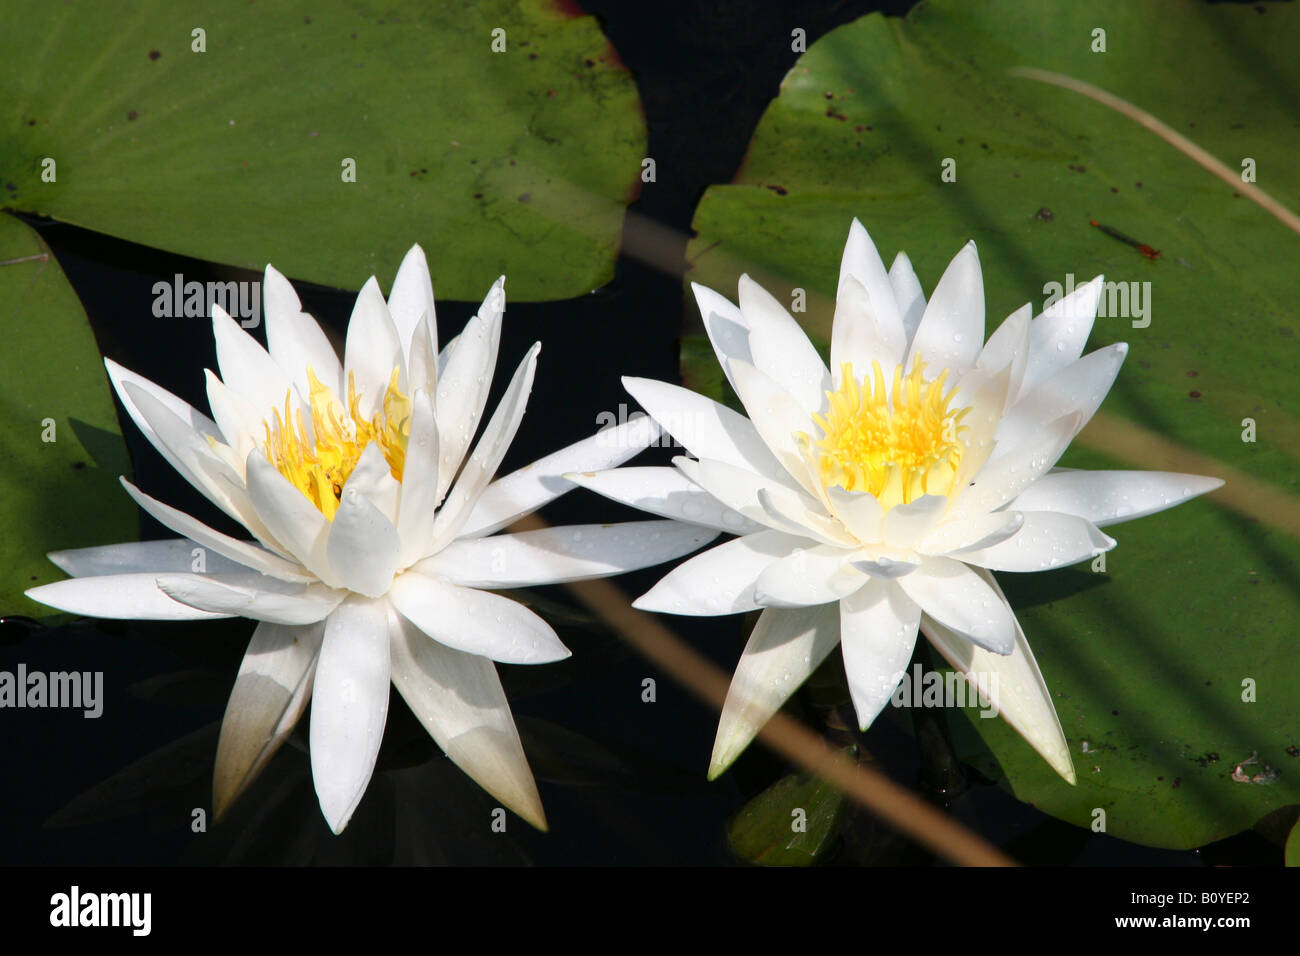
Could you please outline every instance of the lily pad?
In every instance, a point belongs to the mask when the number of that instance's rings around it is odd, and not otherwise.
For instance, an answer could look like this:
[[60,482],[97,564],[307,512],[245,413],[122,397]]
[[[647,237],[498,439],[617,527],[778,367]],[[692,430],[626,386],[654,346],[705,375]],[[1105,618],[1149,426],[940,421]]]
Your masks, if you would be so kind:
[[728,843],[734,854],[749,862],[769,866],[808,866],[823,858],[834,848],[846,810],[843,796],[823,780],[806,772],[785,776],[749,801],[728,824]]
[[120,507],[119,475],[132,473],[95,340],[80,302],[52,254],[35,231],[13,217],[0,214],[0,328],[4,328],[4,346],[0,351],[0,445],[6,456],[0,472],[0,613],[48,617],[52,610],[23,596],[23,590],[65,577],[45,556],[50,551],[130,540],[139,532],[133,510]]
[[1291,831],[1285,845],[1285,865],[1289,867],[1300,867],[1300,822],[1297,822]]
[[[822,346],[827,342],[840,257],[852,216],[862,219],[888,263],[896,249],[906,249],[927,292],[967,238],[977,241],[983,268],[990,326],[1028,300],[1040,311],[1055,288],[1103,273],[1112,281],[1087,349],[1128,340],[1132,352],[1101,412],[1062,460],[1064,466],[1200,471],[1229,478],[1218,501],[1199,501],[1110,530],[1119,542],[1101,573],[1087,566],[1038,575],[1000,575],[1053,693],[1078,771],[1078,786],[1067,785],[1001,720],[977,720],[965,729],[965,754],[1023,799],[1062,819],[1089,827],[1104,808],[1107,833],[1154,846],[1188,849],[1233,834],[1300,797],[1300,681],[1295,676],[1299,421],[1292,396],[1300,273],[1293,267],[1300,240],[1264,212],[1132,122],[1075,94],[1008,75],[1018,65],[1077,76],[1146,108],[1233,166],[1255,170],[1260,186],[1292,206],[1300,204],[1300,125],[1294,117],[1300,71],[1290,38],[1300,29],[1300,11],[1289,5],[1238,6],[1107,0],[1095,3],[932,0],[901,19],[870,15],[825,35],[796,63],[762,120],[735,183],[708,189],[695,215],[691,279],[733,295],[740,270],[749,271],[789,305],[806,292],[808,311],[794,314]],[[708,351],[684,347],[686,380],[708,385]],[[1160,252],[1156,259],[1090,224],[1094,220]]]
[[0,162],[1,203],[181,254],[259,270],[269,261],[293,278],[356,288],[369,272],[384,273],[417,240],[430,256],[440,299],[479,300],[498,274],[508,274],[511,301],[565,298],[585,293],[612,277],[625,205],[638,189],[646,132],[634,83],[590,16],[575,16],[544,0],[484,0],[434,4],[372,0],[221,5],[204,11],[160,0],[132,4],[129,13],[101,3],[30,4],[2,0]]

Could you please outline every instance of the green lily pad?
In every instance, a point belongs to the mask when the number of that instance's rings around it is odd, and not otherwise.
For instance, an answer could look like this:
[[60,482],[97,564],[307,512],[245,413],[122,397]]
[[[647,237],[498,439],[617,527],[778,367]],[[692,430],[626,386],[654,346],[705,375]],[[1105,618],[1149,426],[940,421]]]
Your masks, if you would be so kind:
[[[1143,309],[1104,306],[1087,349],[1127,340],[1132,351],[1100,415],[1061,461],[1067,467],[1162,467],[1118,456],[1104,425],[1139,426],[1204,459],[1207,473],[1218,463],[1281,497],[1275,513],[1246,501],[1247,518],[1204,500],[1109,530],[1119,541],[1102,574],[1087,566],[1039,575],[1000,575],[1054,695],[1080,780],[1071,788],[999,719],[966,726],[966,755],[1027,802],[1084,827],[1105,809],[1107,833],[1149,845],[1186,849],[1228,836],[1300,798],[1300,683],[1294,667],[1300,546],[1294,537],[1300,427],[1293,398],[1300,239],[1246,199],[1128,120],[1073,93],[1007,75],[1016,65],[1055,70],[1098,85],[1151,111],[1233,166],[1251,158],[1261,186],[1293,207],[1300,204],[1300,126],[1293,115],[1300,70],[1290,39],[1300,28],[1300,11],[1288,4],[1252,7],[1111,0],[1095,3],[932,0],[901,20],[872,14],[823,36],[796,64],[761,122],[736,182],[707,190],[696,213],[690,278],[732,295],[743,268],[789,304],[804,289],[809,310],[795,315],[823,347],[828,340],[839,261],[852,216],[862,219],[886,259],[906,249],[927,292],[967,238],[978,242],[990,325],[1029,300],[1041,311],[1051,283],[1084,282],[1099,273],[1142,294]],[[712,355],[685,347],[687,381],[718,386],[705,367]],[[1089,223],[1107,225],[1161,252],[1154,260]],[[1257,423],[1256,442],[1242,441],[1246,418]],[[956,181],[943,181],[944,159],[955,160]],[[1106,52],[1093,52],[1097,28],[1105,31]],[[1243,700],[1246,680],[1255,681],[1255,699]]]
[[1300,821],[1298,821],[1291,830],[1285,845],[1285,865],[1289,867],[1300,867]]
[[128,455],[119,429],[107,379],[93,335],[80,302],[52,254],[35,231],[13,217],[0,214],[0,325],[5,331],[0,357],[0,446],[5,452],[4,468],[0,468],[0,613],[45,618],[54,612],[24,597],[23,590],[66,577],[45,556],[50,551],[133,540],[139,530],[133,509],[121,507],[118,476],[131,473]]
[[728,824],[728,843],[734,854],[749,862],[769,866],[809,866],[826,856],[835,846],[846,811],[843,795],[822,780],[805,772],[784,777],[749,801]]
[[[372,0],[226,4],[203,11],[161,0],[134,3],[128,12],[103,4],[33,4],[2,0],[0,110],[0,203],[181,254],[260,270],[269,260],[289,276],[340,287],[357,287],[369,272],[387,276],[413,242],[424,244],[440,298],[476,300],[505,272],[512,301],[565,298],[584,293],[612,277],[625,205],[638,189],[646,133],[634,83],[590,16],[571,16],[544,0],[479,0],[434,4]],[[355,182],[344,181],[348,161],[355,163]]]

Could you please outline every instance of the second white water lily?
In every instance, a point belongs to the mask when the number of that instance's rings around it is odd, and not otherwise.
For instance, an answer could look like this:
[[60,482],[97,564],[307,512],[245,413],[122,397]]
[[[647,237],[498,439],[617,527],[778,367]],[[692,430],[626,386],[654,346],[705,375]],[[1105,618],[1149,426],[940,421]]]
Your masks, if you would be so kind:
[[1160,511],[1219,486],[1219,479],[1157,472],[1077,471],[1052,467],[1105,398],[1128,348],[1120,342],[1082,357],[1103,286],[1100,276],[1032,318],[1029,304],[1010,315],[986,341],[981,268],[972,242],[954,257],[928,301],[906,255],[900,253],[888,272],[866,230],[855,219],[842,257],[828,367],[785,307],[745,275],[739,281],[739,307],[706,287],[693,286],[704,323],[722,368],[750,417],[680,387],[643,379],[624,379],[629,391],[695,458],[678,457],[675,468],[627,468],[570,477],[593,490],[646,510],[740,535],[680,565],[636,603],[643,610],[712,616],[764,609],[736,668],[712,753],[711,778],[727,768],[780,706],[839,643],[859,722],[864,730],[885,706],[913,655],[918,630],[985,696],[995,696],[1002,715],[1066,780],[1075,781],[1072,761],[1050,695],[1018,622],[991,571],[1043,571],[1088,559],[1115,545],[1100,527]]
[[242,616],[259,622],[229,700],[218,749],[213,805],[220,815],[275,752],[311,701],[310,750],[313,779],[323,813],[335,833],[345,828],[370,781],[386,721],[390,680],[445,753],[497,799],[540,828],[546,825],[541,803],[493,662],[536,665],[570,655],[549,625],[525,606],[487,589],[525,587],[615,574],[680,557],[710,540],[716,533],[672,520],[564,527],[513,534],[494,533],[575,486],[561,477],[566,471],[614,467],[654,441],[659,429],[644,416],[556,452],[497,481],[494,476],[523,418],[541,343],[530,348],[474,448],[496,361],[505,301],[502,277],[458,337],[439,353],[432,286],[423,251],[416,245],[404,259],[386,302],[374,277],[361,289],[349,323],[343,362],[280,272],[266,268],[264,309],[269,352],[218,308],[212,318],[220,376],[206,373],[211,419],[174,395],[111,361],[105,362],[120,399],[137,426],[180,474],[257,540],[245,542],[226,535],[122,482],[139,506],[181,538],[54,553],[50,557],[74,578],[28,591],[31,598],[67,611],[102,617],[185,620]]

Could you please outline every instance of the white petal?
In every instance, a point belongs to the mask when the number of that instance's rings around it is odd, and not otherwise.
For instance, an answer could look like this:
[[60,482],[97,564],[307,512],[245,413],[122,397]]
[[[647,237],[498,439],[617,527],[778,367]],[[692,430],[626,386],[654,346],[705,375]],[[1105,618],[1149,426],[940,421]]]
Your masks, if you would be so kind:
[[213,814],[218,819],[255,779],[291,733],[310,699],[316,662],[323,637],[323,624],[294,627],[262,622],[257,626],[243,659],[223,717],[217,750],[213,786]]
[[647,416],[639,416],[556,451],[491,483],[478,499],[459,535],[460,538],[490,534],[576,487],[574,483],[562,476],[570,472],[591,472],[615,467],[651,445],[660,434],[658,426]]
[[[1014,647],[1009,655],[998,655],[973,645],[969,641],[928,617],[923,617],[921,627],[926,636],[945,659],[975,685],[980,694],[997,705],[1000,715],[1069,783],[1074,784],[1076,779],[1067,743],[1049,692],[1022,630],[1016,621]],[[976,572],[1004,604],[1005,599],[991,572],[977,568]]]
[[458,585],[477,588],[516,588],[605,577],[659,564],[693,552],[718,536],[716,531],[674,521],[640,521],[615,524],[566,526],[456,541],[413,568],[420,573],[442,576]]
[[400,565],[406,567],[430,552],[433,542],[433,531],[438,501],[439,440],[432,400],[421,388],[413,394],[411,424],[405,455],[396,527],[401,541]]
[[370,442],[365,447],[344,485],[344,493],[350,488],[369,501],[391,523],[395,523],[402,486],[394,477],[381,447],[375,442]]
[[[831,519],[823,514],[815,501],[804,494],[767,481],[759,475],[725,463],[706,459],[699,462],[679,456],[673,462],[687,477],[728,507],[761,524],[806,537],[816,537],[826,543],[853,544],[852,539]],[[768,500],[764,507],[763,496]]]
[[504,294],[500,278],[493,287],[478,314],[470,319],[462,332],[455,340],[445,367],[440,369],[434,404],[440,441],[439,501],[450,486],[478,427],[491,383],[499,343],[501,315],[504,307]]
[[1097,277],[1056,301],[1032,321],[1030,328],[1028,362],[1021,391],[1026,392],[1067,366],[1079,359],[1093,326],[1103,285],[1103,276]]
[[886,581],[874,580],[840,602],[841,646],[849,689],[861,729],[866,730],[888,702],[912,658],[921,614],[920,609],[898,586]]
[[992,373],[1004,368],[1011,368],[1008,393],[1011,397],[1019,394],[1028,360],[1029,348],[1028,344],[1031,321],[1032,306],[1027,303],[1007,317],[988,339],[976,363],[977,368]]
[[363,418],[368,420],[382,411],[383,399],[394,370],[399,369],[399,389],[406,389],[406,369],[403,348],[377,281],[372,275],[359,292],[349,321],[346,338],[343,374],[345,394],[340,399],[346,402],[346,390],[353,384],[359,397],[359,409]]
[[873,578],[888,580],[896,579],[910,574],[920,567],[922,557],[907,549],[896,548],[886,545],[874,545],[861,548],[850,556],[850,565]]
[[893,284],[874,243],[861,223],[855,218],[852,223],[842,256],[837,288],[842,287],[847,277],[851,277],[861,284],[867,293],[881,338],[896,355],[895,364],[900,361],[906,346],[906,334],[904,330],[901,308],[902,302],[896,298]]
[[1024,519],[1023,514],[1017,511],[1001,511],[963,519],[959,519],[942,523],[925,536],[917,550],[924,554],[945,555],[958,550],[989,547],[1014,535],[1022,527]]
[[926,303],[921,284],[906,253],[900,250],[889,270],[889,279],[901,315],[906,342],[910,345],[925,310]]
[[570,655],[551,627],[532,611],[513,600],[485,591],[462,587],[442,579],[407,571],[394,582],[389,597],[394,607],[429,637],[455,649],[484,656],[503,663],[538,664],[564,659]]
[[995,456],[975,475],[975,483],[958,493],[949,510],[949,517],[953,519],[974,517],[994,510],[1011,500],[1055,465],[1080,427],[1081,413],[1076,411],[1044,426],[1038,426],[1016,447]]
[[1009,410],[998,429],[997,438],[1000,448],[994,455],[995,459],[1002,449],[1012,448],[1044,425],[1074,411],[1080,412],[1079,430],[1085,426],[1106,396],[1128,351],[1127,343],[1117,343],[1096,351],[1073,363],[1022,395]]
[[310,391],[307,369],[311,368],[317,378],[337,395],[346,395],[340,362],[333,346],[317,322],[302,310],[298,296],[287,279],[268,264],[263,289],[265,302],[266,332],[269,354],[295,384],[302,399],[309,399]]
[[312,624],[325,618],[345,597],[345,593],[320,584],[306,585],[291,584],[261,575],[247,574],[212,576],[197,574],[158,574],[157,586],[176,601],[220,615],[235,615],[256,620],[289,625]]
[[204,369],[209,404],[225,444],[231,448],[237,461],[243,462],[259,439],[263,439],[266,416],[252,405],[245,397],[226,386],[210,370]]
[[887,336],[881,326],[873,303],[865,287],[852,275],[842,279],[837,295],[832,328],[831,351],[831,372],[833,388],[840,388],[844,363],[851,363],[854,377],[860,379],[871,372],[873,362],[878,362],[882,368],[891,370],[901,362],[906,346],[901,326],[894,327],[892,336]]
[[124,387],[128,383],[147,393],[190,427],[203,436],[223,440],[221,432],[213,421],[180,398],[143,377],[129,370],[110,359],[105,358],[104,363],[112,384],[124,406],[135,423],[155,447],[159,445],[150,424],[140,413],[130,395]]
[[740,307],[750,328],[749,343],[753,365],[766,374],[810,413],[820,411],[826,402],[825,393],[831,387],[829,374],[822,360],[806,334],[781,303],[747,275],[741,275],[739,282]]
[[722,712],[714,745],[708,777],[714,779],[726,770],[751,742],[761,728],[822,662],[839,641],[838,603],[829,603],[806,608],[764,610],[754,628],[734,673]]
[[918,355],[934,372],[944,368],[966,368],[973,365],[984,343],[984,296],[981,271],[974,243],[969,241],[952,260],[932,293],[911,345],[907,361],[909,368]]
[[298,564],[248,542],[235,539],[214,530],[188,515],[145,494],[122,477],[121,482],[134,501],[160,523],[190,540],[184,549],[187,559],[184,567],[153,566],[153,570],[170,570],[193,571],[195,558],[192,553],[196,545],[211,552],[203,556],[206,572],[219,573],[222,568],[212,562],[223,558],[235,563],[231,570],[251,569],[287,581],[306,583],[315,579]]
[[796,438],[799,433],[814,438],[816,427],[807,410],[770,378],[751,365],[740,361],[732,360],[731,370],[737,393],[749,414],[750,419],[765,443],[787,473],[802,487],[816,497],[822,485],[811,475]]
[[350,476],[331,526],[327,542],[327,556],[332,569],[343,587],[372,598],[382,596],[392,583],[400,563],[401,543],[397,530],[385,515],[365,496],[353,488]]
[[999,654],[1008,654],[1014,646],[1016,621],[1008,606],[976,572],[959,561],[943,557],[930,557],[913,573],[898,580],[899,585],[926,614],[978,645]]
[[1149,515],[1177,505],[1193,497],[1215,490],[1224,483],[1221,479],[1197,475],[1150,471],[1132,471],[1080,470],[1053,472],[1043,476],[1019,494],[1010,507],[1019,510],[1059,512],[1085,518],[1100,527]]
[[731,614],[760,608],[754,597],[754,586],[759,576],[767,566],[798,548],[811,546],[815,542],[776,531],[763,531],[726,542],[684,562],[659,581],[651,590],[634,602],[633,606],[641,610],[700,616]]
[[858,541],[864,544],[878,543],[882,540],[884,514],[878,500],[868,492],[851,492],[841,487],[837,486],[827,489],[828,500],[835,516]]
[[626,389],[658,423],[695,457],[715,459],[753,472],[793,488],[799,487],[776,459],[751,421],[733,410],[702,395],[675,385],[648,379],[624,377],[622,381]]
[[916,548],[934,526],[939,517],[948,505],[946,496],[926,494],[909,503],[897,505],[884,514],[883,535],[885,541],[895,547],[911,550]]
[[401,344],[402,354],[409,354],[413,337],[421,318],[426,315],[430,320],[430,328],[435,334],[430,343],[432,354],[436,355],[437,351],[435,306],[433,288],[425,254],[420,245],[416,244],[404,256],[392,285],[387,305]]
[[466,522],[476,502],[494,476],[514,437],[522,420],[534,379],[537,359],[541,346],[539,341],[533,345],[520,364],[474,451],[464,465],[451,491],[435,519],[432,550],[437,550],[456,537]]
[[749,342],[749,329],[747,321],[740,310],[723,296],[708,288],[697,283],[691,284],[706,331],[721,367],[734,388],[734,383],[728,361],[732,357],[753,363]]
[[[51,552],[47,556],[49,560],[70,576],[79,577],[166,571],[191,572],[196,570],[193,566],[196,560],[195,551],[201,551],[194,542],[184,539],[132,542]],[[246,572],[249,568],[218,555],[205,556],[206,571],[212,573],[233,573]]]
[[571,473],[567,476],[578,485],[635,508],[674,519],[739,535],[748,534],[763,530],[764,526],[745,517],[699,487],[675,467],[618,467],[603,472]]
[[292,413],[301,404],[293,386],[293,380],[254,338],[218,306],[213,306],[213,330],[219,369],[224,384],[242,396],[266,417],[275,409],[283,410],[288,397]]
[[758,577],[755,587],[755,602],[767,607],[802,607],[836,601],[861,588],[867,581],[866,575],[846,562],[850,552],[841,548],[823,545],[800,549],[768,566]]
[[964,550],[952,555],[960,561],[994,570],[1018,572],[1033,572],[1066,566],[1095,556],[1114,547],[1116,542],[1086,519],[1071,515],[1040,511],[1025,511],[1023,525],[1019,531],[1003,541],[977,549]]
[[69,579],[29,589],[24,592],[32,600],[72,614],[114,619],[185,620],[207,620],[236,616],[231,613],[212,613],[175,601],[158,588],[156,572],[135,572],[123,574],[99,575]]
[[417,324],[411,340],[407,356],[407,379],[408,391],[413,394],[417,390],[425,390],[431,397],[435,394],[440,368],[436,346],[436,329],[431,318],[425,315]]
[[431,640],[399,614],[391,617],[391,679],[410,708],[447,756],[487,791],[534,826],[546,830],[546,820],[534,780],[517,733],[508,702],[493,663],[485,657],[463,653]]
[[766,524],[792,534],[806,535],[827,544],[845,548],[855,547],[859,542],[835,519],[821,514],[819,509],[809,509],[795,494],[779,489],[759,488],[756,494]]
[[339,580],[332,570],[326,552],[330,524],[323,514],[258,451],[249,454],[246,466],[249,496],[257,514],[276,540],[310,571],[326,584],[338,586]]
[[382,739],[388,710],[390,675],[389,637],[386,604],[353,596],[335,610],[327,619],[314,682],[309,742],[313,781],[322,811],[333,832],[340,833],[348,824],[370,781]]

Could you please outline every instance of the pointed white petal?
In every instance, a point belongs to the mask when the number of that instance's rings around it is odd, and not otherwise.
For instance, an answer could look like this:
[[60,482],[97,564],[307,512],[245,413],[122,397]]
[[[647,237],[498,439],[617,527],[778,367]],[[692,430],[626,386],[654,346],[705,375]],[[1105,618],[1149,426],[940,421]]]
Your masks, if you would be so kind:
[[269,354],[294,383],[301,398],[309,400],[310,392],[307,369],[311,368],[319,380],[333,391],[336,396],[346,395],[340,362],[330,341],[314,318],[302,310],[299,299],[288,280],[268,264],[263,289],[265,302],[266,332]]
[[210,370],[204,369],[209,404],[225,444],[231,448],[237,461],[243,461],[259,439],[263,439],[266,417],[243,396],[226,386]]
[[976,363],[978,369],[991,373],[1010,367],[1008,395],[1014,396],[1019,394],[1027,365],[1029,350],[1029,331],[1031,323],[1032,306],[1027,303],[1007,317],[988,339]]
[[224,714],[217,750],[213,786],[213,814],[218,820],[257,777],[295,727],[310,698],[317,657],[323,637],[323,623],[294,627],[263,622],[257,626],[243,659]]
[[486,401],[496,360],[504,298],[502,280],[497,281],[477,315],[471,318],[460,335],[455,340],[445,367],[440,369],[434,404],[440,442],[439,483],[439,501],[445,495],[453,480],[477,429]]
[[396,579],[389,594],[393,606],[429,637],[455,649],[484,656],[503,663],[538,664],[564,659],[571,653],[561,642],[551,627],[531,610],[508,598],[488,592],[459,586],[443,579],[408,571]]
[[135,572],[122,574],[99,575],[69,579],[29,589],[24,592],[32,600],[72,614],[113,619],[182,620],[204,620],[231,617],[234,613],[214,613],[177,602],[158,588],[156,572]]
[[900,250],[889,270],[889,278],[899,310],[901,314],[906,343],[910,345],[923,315],[926,303],[921,284],[906,253]]
[[984,343],[984,296],[981,271],[974,243],[969,241],[951,261],[932,294],[912,342],[907,361],[909,368],[918,355],[935,373],[944,368],[966,368],[973,365]]
[[370,500],[354,488],[350,476],[328,535],[326,550],[331,567],[343,587],[372,598],[382,596],[392,583],[400,562],[401,542],[396,529],[386,516]]
[[780,302],[747,275],[741,275],[739,282],[740,307],[750,328],[749,345],[754,366],[765,373],[809,413],[820,411],[826,401],[825,392],[831,387],[829,374],[822,360],[806,334]]
[[541,346],[540,342],[533,345],[520,364],[474,451],[464,465],[449,495],[434,520],[432,549],[437,550],[456,537],[466,522],[476,502],[494,476],[521,423],[534,379],[537,359]]
[[600,472],[572,473],[566,476],[577,484],[624,504],[665,517],[741,535],[763,530],[764,526],[745,517],[699,487],[676,468],[652,467],[623,467]]
[[851,224],[849,234],[842,256],[837,288],[842,287],[846,279],[852,276],[867,292],[882,340],[897,354],[896,365],[904,353],[906,342],[900,300],[896,298],[893,284],[874,243],[861,223],[855,218]]
[[327,619],[314,681],[309,742],[313,781],[324,816],[336,835],[346,827],[368,786],[383,736],[389,702],[390,662],[387,604],[354,596],[338,607]]
[[1080,427],[1081,413],[1076,411],[1048,424],[1037,427],[1017,446],[995,456],[974,475],[975,483],[958,493],[947,515],[952,519],[974,517],[994,510],[1011,500],[1055,465]]
[[359,409],[363,418],[368,420],[381,411],[385,393],[395,368],[399,370],[399,389],[406,389],[406,368],[404,354],[397,332],[376,279],[372,275],[359,292],[349,321],[346,339],[343,372],[344,395],[340,399],[346,402],[346,391],[353,383],[359,398]]
[[1030,325],[1028,361],[1021,392],[1028,391],[1079,359],[1093,326],[1103,286],[1103,276],[1098,276],[1046,308]]
[[157,586],[174,600],[204,610],[223,615],[235,615],[256,620],[289,625],[312,624],[325,618],[345,597],[344,592],[318,584],[306,585],[292,584],[262,575],[244,573],[218,576],[195,574],[158,574]]
[[344,490],[351,489],[369,501],[391,523],[395,523],[402,486],[393,476],[391,467],[378,443],[370,442],[365,448],[345,483]]
[[246,467],[248,494],[257,514],[276,540],[310,571],[326,584],[338,587],[339,579],[331,568],[326,552],[330,524],[323,514],[256,449],[248,457]]
[[434,335],[431,341],[431,353],[436,355],[437,351],[435,306],[433,288],[425,254],[420,245],[416,244],[407,252],[400,265],[392,285],[387,305],[400,341],[403,354],[409,354],[413,337],[421,318],[427,315]]
[[432,400],[422,388],[413,394],[411,423],[405,456],[396,527],[401,541],[400,566],[408,566],[428,554],[432,546],[437,504],[439,441]]
[[851,363],[854,377],[860,379],[871,372],[873,362],[878,362],[882,368],[891,370],[900,363],[905,352],[906,342],[901,325],[894,327],[888,335],[882,327],[873,303],[865,287],[854,276],[846,276],[841,282],[836,298],[831,344],[831,375],[833,388],[840,388],[844,363]]
[[959,519],[942,523],[928,533],[916,549],[923,554],[945,555],[955,551],[988,547],[1005,540],[1020,530],[1024,521],[1023,514],[1017,511],[1001,511],[963,519]]
[[795,494],[779,489],[758,488],[756,495],[766,523],[770,526],[794,534],[805,534],[823,543],[843,548],[852,548],[858,545],[858,540],[844,529],[843,525],[835,519],[822,514],[819,508],[809,509]]
[[900,578],[910,574],[920,567],[922,557],[907,549],[896,548],[886,545],[874,545],[861,548],[850,556],[850,565],[873,578],[888,580]]
[[719,293],[697,283],[691,283],[706,332],[714,349],[719,363],[734,389],[735,384],[727,361],[734,357],[753,363],[749,342],[749,329],[747,321],[740,309]]
[[943,557],[928,557],[916,571],[898,580],[899,587],[928,615],[978,645],[999,654],[1008,654],[1014,646],[1016,622],[1014,616],[1006,604],[976,572],[959,561]]
[[461,586],[493,589],[527,587],[610,576],[659,564],[693,552],[718,536],[716,531],[674,521],[640,521],[615,524],[566,526],[456,541],[412,569],[420,573],[441,576]]
[[955,553],[953,557],[963,562],[994,570],[1021,572],[1033,572],[1058,568],[1091,558],[1114,547],[1116,542],[1086,519],[1072,515],[1041,511],[1024,511],[1022,528],[1015,534],[1000,542],[977,549],[972,548]]
[[796,435],[806,435],[811,439],[816,436],[817,430],[809,412],[770,378],[753,366],[741,361],[732,360],[731,370],[737,393],[749,414],[750,419],[765,443],[781,465],[798,484],[814,496],[819,495],[820,483],[815,481],[801,452]]
[[737,666],[726,698],[715,740],[708,777],[714,779],[726,770],[751,742],[763,726],[836,646],[840,637],[837,602],[807,608],[767,609],[760,615]]
[[883,535],[885,541],[895,547],[911,550],[915,549],[935,525],[939,517],[948,505],[948,498],[940,495],[924,495],[909,503],[897,505],[884,514]]
[[634,602],[633,606],[642,610],[687,615],[705,616],[737,613],[761,607],[754,598],[754,586],[759,576],[767,566],[798,548],[811,546],[815,542],[776,531],[762,531],[726,542],[684,562],[659,581],[651,590]]
[[887,581],[874,580],[840,602],[841,649],[850,692],[861,730],[866,730],[888,702],[912,658],[921,614],[920,609],[899,586]]
[[254,338],[217,305],[213,307],[213,330],[218,362],[222,382],[244,398],[265,416],[269,416],[273,409],[280,409],[282,414],[287,397],[292,411],[301,405],[292,379]]
[[140,413],[130,395],[124,387],[128,383],[147,393],[174,415],[201,435],[222,441],[222,435],[215,422],[180,398],[143,377],[129,370],[110,359],[105,358],[104,363],[112,384],[130,417],[155,447],[159,444],[148,421]]
[[1074,411],[1080,412],[1079,430],[1085,426],[1105,398],[1128,351],[1127,343],[1116,343],[1085,356],[1023,394],[1008,411],[997,432],[999,450],[994,453],[995,458],[1005,449],[1014,447],[1044,425]]
[[858,541],[864,544],[874,544],[882,541],[884,514],[878,500],[868,492],[850,492],[838,486],[827,489],[828,500],[835,516]]
[[400,614],[391,617],[392,638],[391,679],[413,712],[448,757],[488,792],[535,827],[546,830],[546,820],[534,779],[526,759],[495,665],[487,658],[458,651],[431,640]]
[[440,368],[436,348],[436,328],[432,319],[425,315],[417,324],[411,340],[407,354],[407,378],[408,392],[413,393],[417,390],[425,390],[431,397],[435,394]]
[[[998,655],[978,647],[928,616],[923,616],[921,628],[933,645],[954,668],[965,675],[985,699],[995,702],[1002,717],[1069,783],[1075,783],[1076,779],[1068,746],[1049,692],[1022,630],[1016,621],[1014,647],[1009,655]],[[977,568],[977,573],[1005,605],[1005,599],[991,572]]]
[[823,545],[798,549],[791,554],[772,563],[759,576],[755,585],[755,601],[765,607],[802,607],[836,601],[861,588],[868,581],[864,574],[846,561],[851,553],[842,548]]
[[[46,557],[71,577],[101,576],[139,572],[194,571],[196,544],[186,539],[171,539],[124,543],[51,552]],[[248,568],[218,555],[207,555],[205,559],[208,573],[233,573],[246,572]]]
[[563,476],[570,472],[592,472],[617,466],[651,445],[660,435],[659,427],[647,416],[637,416],[617,426],[606,429],[550,454],[491,483],[479,497],[458,537],[475,537],[492,533],[576,487],[574,483]]
[[1149,471],[1078,470],[1054,472],[1044,475],[1018,495],[1009,507],[1019,510],[1059,512],[1086,518],[1099,528],[1162,511],[1222,486],[1222,479],[1189,474]]

